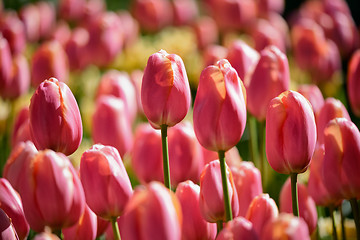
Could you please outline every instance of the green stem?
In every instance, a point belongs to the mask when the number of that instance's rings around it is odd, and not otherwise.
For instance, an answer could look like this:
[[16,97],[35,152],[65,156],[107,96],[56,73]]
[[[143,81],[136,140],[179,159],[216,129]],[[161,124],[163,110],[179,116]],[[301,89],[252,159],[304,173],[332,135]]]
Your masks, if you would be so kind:
[[216,222],[217,226],[217,236],[219,234],[223,227],[223,222],[224,221],[220,220]]
[[262,178],[262,183],[263,187],[265,187],[264,183],[265,184],[267,180],[267,175],[265,167],[266,155],[265,144],[266,146],[266,136],[265,132],[266,130],[266,126],[265,121],[261,121],[263,122],[259,122],[259,134],[260,144],[259,148],[260,162],[260,170]]
[[225,151],[219,150],[218,152],[220,164],[222,181],[223,190],[224,200],[225,213],[226,217],[226,221],[228,221],[232,220],[232,213],[230,201],[229,196],[228,188],[226,171],[225,156]]
[[115,217],[111,219],[112,228],[113,230],[114,240],[121,240],[119,229],[117,221],[117,218]]
[[163,124],[162,126],[161,124],[161,130],[162,146],[163,162],[164,180],[164,184],[170,191],[171,189],[170,173],[169,164],[168,145],[167,136],[167,125]]
[[298,199],[297,182],[297,173],[291,173],[291,187],[292,199],[292,203],[293,215],[297,217],[299,216]]
[[250,115],[249,116],[249,130],[250,146],[249,151],[250,149],[250,155],[253,162],[256,167],[258,168],[260,167],[259,150],[257,134],[257,122],[256,118]]
[[336,226],[334,212],[334,207],[332,206],[329,207],[330,213],[330,214],[332,222],[332,226],[333,232],[332,230],[333,240],[337,240],[338,239],[337,235],[337,231]]
[[356,228],[357,236],[357,240],[360,240],[360,222],[359,209],[357,201],[355,198],[349,200],[351,205],[352,210],[355,224]]
[[63,239],[62,230],[60,229],[56,230],[51,231],[54,233],[52,234],[54,234],[60,239],[62,240]]
[[340,204],[339,208],[341,220],[341,226],[342,240],[346,240],[346,236],[345,223],[345,218],[343,212],[342,204]]

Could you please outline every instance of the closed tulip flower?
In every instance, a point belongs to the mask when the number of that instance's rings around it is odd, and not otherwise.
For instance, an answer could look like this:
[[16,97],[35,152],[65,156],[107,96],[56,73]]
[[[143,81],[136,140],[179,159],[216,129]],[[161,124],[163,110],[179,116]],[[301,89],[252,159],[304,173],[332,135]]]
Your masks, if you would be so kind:
[[216,62],[227,57],[228,55],[228,49],[225,47],[220,45],[212,44],[210,45],[208,45],[203,51],[203,55],[202,53],[204,65],[205,67],[207,66],[216,64]]
[[11,137],[11,146],[14,147],[20,142],[32,141],[31,136],[30,128],[29,115],[29,108],[28,106],[24,106],[23,108],[19,110],[19,111],[15,117]]
[[135,190],[133,195],[126,207],[123,215],[120,219],[120,229],[123,239],[132,240],[138,239],[147,240],[153,239],[166,240],[181,240],[181,231],[182,217],[180,204],[174,193],[171,192],[160,183],[156,182],[152,182],[145,186],[140,186]]
[[33,157],[25,172],[25,182],[20,185],[19,192],[21,196],[25,215],[32,229],[37,232],[43,231],[46,226],[54,230],[59,230],[74,225],[79,219],[83,213],[85,205],[85,200],[84,191],[79,178],[69,159],[64,154],[55,152],[49,149],[41,151]]
[[261,234],[263,230],[267,223],[272,221],[276,219],[279,215],[279,211],[277,206],[274,200],[267,194],[261,194],[257,196],[251,202],[246,215],[246,219],[250,221],[252,224],[254,229],[258,236],[261,236]]
[[352,111],[356,116],[360,117],[360,97],[358,93],[360,88],[360,50],[356,50],[358,51],[354,52],[351,58],[348,68],[347,85],[347,89],[350,106]]
[[97,144],[82,154],[80,166],[80,177],[84,190],[87,204],[96,215],[109,220],[115,218],[115,219],[123,213],[125,206],[132,194],[132,189],[130,181],[118,151],[114,147]]
[[[220,221],[226,221],[224,202],[223,187],[221,183],[221,179],[220,164],[218,160],[215,160],[206,165],[203,170],[201,175],[200,182],[200,202],[199,204],[201,212],[203,216],[206,221],[214,223]],[[226,166],[226,175],[227,183],[229,187],[229,197],[232,211],[232,215],[235,217],[238,216],[239,208],[239,204],[238,197],[232,174],[230,169]]]
[[176,195],[179,200],[181,207],[183,217],[182,232],[182,239],[204,239],[211,240],[215,239],[216,233],[216,224],[207,222],[205,220],[202,216],[199,206],[200,192],[200,187],[192,182],[193,181],[188,180],[179,184],[176,190]]
[[238,143],[243,133],[246,122],[246,94],[242,83],[236,71],[226,59],[222,59],[215,65],[209,66],[202,71],[194,105],[194,111],[193,116],[195,133],[197,138],[202,146],[210,150],[217,151],[221,150],[226,151]]
[[235,218],[227,223],[225,227],[219,233],[216,239],[219,240],[258,240],[259,238],[253,227],[252,223],[246,219],[240,216],[236,218]]
[[182,120],[186,115],[189,109],[191,100],[190,88],[183,61],[177,54],[169,54],[163,50],[162,50],[150,56],[147,63],[144,73],[141,91],[141,99],[144,111],[144,113],[153,127],[159,129],[161,125],[173,126]]
[[12,240],[17,240],[19,239],[13,225],[12,224],[11,220],[4,211],[0,208],[0,237],[1,239]]
[[18,54],[23,53],[26,46],[26,35],[24,23],[22,22],[15,11],[3,11],[0,20],[0,31],[2,34],[4,38],[6,38],[9,44],[11,51],[12,54],[14,55]]
[[324,98],[321,91],[317,85],[313,84],[301,84],[303,85],[299,85],[297,91],[303,95],[311,104],[315,115],[315,120],[318,121],[318,116],[322,107],[323,107],[324,103]]
[[194,0],[176,0],[172,2],[173,14],[173,21],[175,26],[187,25],[190,24],[198,17],[199,13],[197,2]]
[[12,222],[18,235],[19,239],[26,239],[30,228],[28,224],[24,214],[23,207],[20,197],[16,191],[13,188],[9,182],[4,178],[0,178],[0,208],[8,215]]
[[268,105],[272,98],[277,97],[281,93],[289,89],[290,78],[288,61],[286,55],[273,45],[267,47],[260,52],[260,57],[253,71],[245,80],[245,85],[248,99],[247,102],[247,107],[250,113],[256,117],[260,121],[265,120]]
[[89,39],[89,33],[86,29],[82,27],[78,27],[73,30],[70,37],[66,42],[64,45],[64,49],[66,53],[68,58],[69,66],[70,70],[74,71],[83,69],[89,64],[88,60],[83,56],[85,56],[84,51],[86,50],[85,48],[88,43]]
[[[219,31],[215,21],[210,17],[206,16],[202,16],[194,22],[192,27],[196,38],[196,41],[198,49],[205,49],[206,47],[211,45],[217,43],[219,34],[218,31]],[[216,63],[214,62],[215,63],[210,63],[212,64]]]
[[305,171],[309,165],[315,148],[316,140],[316,127],[314,115],[312,108],[309,102],[304,96],[297,92],[291,91],[286,91],[270,101],[266,117],[266,152],[269,163],[274,170],[282,174],[301,173]]
[[11,75],[12,75],[11,71],[12,67],[12,57],[9,44],[7,40],[2,36],[0,34],[0,92],[1,92],[5,91],[6,87],[10,84],[11,80]]
[[69,155],[75,151],[81,143],[83,130],[80,113],[77,103],[69,87],[65,83],[59,82],[56,78],[51,78],[41,83],[33,95],[31,101],[29,109],[30,113],[30,129],[35,146],[39,149],[50,149]]

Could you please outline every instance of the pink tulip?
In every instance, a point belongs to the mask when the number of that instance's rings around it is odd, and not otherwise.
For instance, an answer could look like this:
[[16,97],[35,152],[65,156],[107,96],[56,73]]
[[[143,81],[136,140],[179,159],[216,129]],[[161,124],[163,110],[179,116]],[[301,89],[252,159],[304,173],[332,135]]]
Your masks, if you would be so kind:
[[228,54],[228,50],[227,48],[220,45],[212,44],[214,45],[208,45],[203,51],[203,58],[204,66],[207,67],[207,66],[216,64],[216,62],[222,59],[227,58],[229,59]]
[[352,111],[356,116],[360,117],[360,98],[359,94],[357,94],[360,87],[360,50],[356,50],[351,57],[348,67],[347,83],[347,87],[348,97],[350,105]]
[[94,113],[92,119],[92,138],[95,143],[100,143],[105,145],[109,145],[115,147],[119,152],[122,157],[129,152],[132,147],[133,142],[133,138],[131,130],[131,124],[129,121],[128,113],[126,111],[125,105],[123,100],[116,98],[112,96],[102,96],[96,101],[96,105]]
[[64,46],[64,49],[67,55],[69,63],[69,66],[70,70],[80,70],[84,68],[85,68],[88,63],[86,58],[84,58],[84,54],[85,48],[89,41],[89,34],[88,32],[85,28],[79,27],[73,30],[70,37]]
[[11,82],[12,68],[12,57],[9,44],[7,40],[2,36],[0,34],[0,92],[4,92],[7,87],[10,83]]
[[3,37],[7,39],[8,42],[11,50],[11,53],[15,55],[18,54],[23,53],[24,50],[26,45],[26,38],[25,27],[23,23],[19,18],[16,12],[12,11],[3,12],[0,18],[0,32],[2,33]]
[[57,78],[62,82],[67,82],[69,74],[69,69],[67,56],[63,48],[58,41],[53,40],[44,43],[36,50],[32,57],[31,64],[31,77],[32,85],[36,87],[42,82],[47,79],[51,77]]
[[83,9],[84,14],[83,16],[80,20],[79,25],[85,24],[100,16],[104,13],[106,13],[106,1],[102,0],[87,0],[84,6],[84,11]]
[[0,206],[3,211],[8,215],[18,235],[19,239],[26,239],[30,228],[25,217],[21,200],[17,192],[13,188],[9,182],[9,181],[4,178],[0,178]]
[[[314,231],[317,225],[317,212],[315,203],[311,196],[308,194],[308,190],[304,184],[299,183],[297,184],[298,192],[299,215],[306,222],[309,229],[310,235]],[[290,177],[284,184],[281,190],[280,195],[280,212],[284,212],[291,213],[293,212],[292,207],[291,186]]]
[[273,221],[278,217],[279,213],[278,207],[277,206],[274,200],[267,194],[261,194],[257,196],[251,202],[246,215],[246,219],[250,221],[252,224],[254,229],[258,236],[261,236],[261,234],[264,228],[268,222],[272,222]]
[[245,85],[247,92],[248,101],[247,102],[247,107],[250,113],[256,117],[260,121],[265,120],[268,105],[271,99],[277,96],[284,91],[289,89],[290,78],[288,61],[286,55],[274,46],[269,46],[260,52],[260,58],[251,74],[245,79]]
[[59,20],[56,25],[52,31],[49,37],[49,39],[58,41],[62,46],[65,46],[66,42],[67,43],[71,36],[71,30],[67,22],[63,21]]
[[258,240],[259,238],[253,227],[253,224],[244,218],[240,216],[226,223],[226,225],[219,233],[216,239],[219,240]]
[[[102,218],[98,216],[97,217],[97,229],[96,238],[98,238],[105,233],[105,231],[110,227],[111,229],[110,224],[110,222],[109,221]],[[118,221],[119,223],[119,218]],[[111,230],[113,231],[112,228]]]
[[170,127],[175,125],[185,117],[190,107],[191,97],[190,88],[184,64],[181,58],[175,54],[169,54],[163,50],[160,51],[151,55],[148,60],[144,73],[141,90],[141,97],[144,113],[153,127],[159,129],[161,125],[166,125]]
[[132,16],[128,11],[124,10],[121,11],[117,13],[122,23],[122,27],[124,28],[123,32],[124,36],[124,46],[127,47],[131,46],[132,45],[138,40],[139,36],[139,24]]
[[216,224],[207,222],[205,220],[202,216],[200,210],[199,206],[200,192],[200,187],[192,182],[193,181],[188,180],[179,184],[176,189],[176,195],[181,205],[182,214],[183,218],[182,231],[182,239],[215,239],[216,233]]
[[12,148],[16,146],[17,144],[21,142],[32,141],[30,129],[29,110],[28,106],[26,106],[19,110],[19,111],[16,115],[14,121],[13,128],[11,136],[11,146]]
[[[210,222],[215,223],[219,221],[226,221],[225,214],[223,189],[221,181],[220,163],[218,160],[214,160],[205,166],[202,172],[200,180],[200,197],[199,204],[202,215],[206,221]],[[239,204],[238,197],[235,186],[232,174],[230,169],[226,166],[227,183],[229,187],[229,196],[233,217],[238,216],[239,208]]]
[[136,89],[131,81],[130,77],[126,72],[122,72],[115,70],[109,70],[101,77],[99,85],[97,91],[97,98],[104,95],[111,95],[115,97],[119,98],[123,100],[126,113],[125,115],[128,116],[130,122],[132,123],[136,116],[137,112],[137,108]]
[[254,166],[252,162],[247,162],[243,161],[245,162],[241,162],[239,167],[232,167],[231,169],[238,197],[239,203],[239,216],[245,217],[251,202],[257,196],[263,192],[261,180],[261,174],[259,170]]
[[345,118],[350,121],[350,117],[345,107],[341,101],[337,99],[333,98],[327,98],[324,103],[318,115],[317,122],[317,132],[319,145],[324,143],[324,130],[330,120],[337,118]]
[[86,205],[83,214],[77,223],[71,227],[63,229],[62,230],[63,235],[65,240],[74,240],[79,239],[88,240],[92,240],[96,238],[97,228],[97,217],[94,212],[92,212],[90,208]]
[[283,0],[258,0],[254,2],[256,2],[258,11],[260,15],[265,15],[269,14],[273,12],[282,13],[284,9],[285,1]]
[[297,92],[293,91],[286,91],[270,101],[267,112],[266,119],[266,151],[268,162],[275,171],[285,174],[296,173],[303,173],[308,167],[315,148],[316,140],[316,127],[314,115],[312,108],[309,102],[304,96]]
[[142,105],[141,100],[141,88],[143,75],[143,71],[138,69],[131,72],[130,77],[131,80],[135,88],[138,113],[139,114],[143,116],[144,114]]
[[199,13],[197,2],[194,0],[176,0],[172,2],[173,8],[173,21],[175,26],[187,25],[191,23],[198,17]]
[[324,98],[321,91],[317,85],[313,84],[301,84],[303,85],[299,85],[297,91],[303,95],[311,104],[315,115],[315,119],[317,123],[318,119],[318,118],[320,111],[324,104]]
[[79,178],[70,161],[64,154],[55,152],[49,149],[41,151],[31,159],[24,174],[24,182],[21,183],[19,191],[22,201],[26,218],[30,225],[31,229],[37,232],[43,231],[46,226],[53,230],[57,230],[74,225],[79,219],[83,213],[85,205],[85,198],[83,188]]
[[163,184],[156,182],[152,182],[145,186],[139,186],[135,191],[132,197],[126,207],[124,214],[120,219],[120,231],[123,239],[131,240],[136,239],[148,240],[152,239],[167,240],[181,240],[181,231],[182,217],[180,204],[174,193],[170,192]]
[[230,46],[228,52],[227,58],[231,64],[236,70],[239,76],[242,81],[245,81],[245,76],[254,69],[254,68],[260,57],[259,53],[242,40],[235,40]]
[[344,118],[335,118],[329,122],[324,131],[324,140],[325,152],[322,172],[324,184],[331,195],[336,199],[345,199],[358,198],[360,191],[360,180],[358,176],[358,172],[356,171],[360,166],[360,134],[358,129],[354,123]]
[[36,147],[39,149],[51,149],[69,155],[75,151],[81,143],[83,130],[80,113],[76,100],[68,86],[54,78],[50,78],[49,80],[46,80],[39,85],[32,97],[29,108],[30,114],[30,127],[32,138]]
[[269,222],[264,228],[261,235],[261,240],[279,240],[283,239],[292,240],[311,240],[309,233],[307,225],[303,219],[295,217],[291,214],[285,213],[281,213],[279,217],[274,220]]
[[246,122],[246,94],[245,89],[235,70],[226,59],[222,59],[215,65],[208,66],[202,71],[194,105],[194,111],[193,116],[195,133],[197,138],[202,146],[210,150],[216,151],[220,150],[227,151],[238,143],[243,133]]
[[[239,151],[236,146],[235,146],[226,151],[225,156],[226,164],[231,168],[235,168],[240,167],[242,160],[241,155],[240,157]],[[208,150],[202,147],[204,161],[204,165],[208,164],[209,163],[214,160],[218,160],[219,158],[218,154],[217,152]]]
[[35,42],[39,41],[40,37],[40,22],[41,22],[39,9],[33,4],[28,4],[23,6],[20,10],[19,14],[20,18],[24,24],[25,29],[26,37],[29,42]]
[[17,240],[19,239],[12,223],[11,220],[4,211],[0,208],[0,237],[1,239],[12,240]]
[[51,32],[55,26],[56,22],[56,11],[54,5],[50,2],[42,1],[40,1],[36,3],[36,8],[37,6],[40,16],[40,38],[42,39],[46,39],[50,36]]
[[11,152],[11,153],[5,164],[3,171],[3,177],[7,179],[11,184],[15,190],[19,192],[20,186],[23,185],[26,179],[24,179],[26,170],[30,164],[30,161],[35,157],[38,152],[34,145],[30,140],[25,142],[21,142],[16,145]]
[[80,177],[84,190],[87,203],[92,211],[97,215],[103,218],[108,219],[115,218],[123,214],[125,206],[132,194],[132,189],[130,181],[118,151],[114,147],[97,144],[82,154],[80,166]]
[[83,17],[84,13],[84,7],[86,3],[86,0],[60,0],[59,3],[59,14],[62,19],[66,20],[70,20],[77,21],[81,19]]
[[[219,34],[218,32],[218,28],[215,21],[211,18],[206,16],[202,16],[193,23],[193,29],[196,39],[197,47],[200,49],[204,49],[208,46],[217,43]],[[212,63],[213,64],[216,62]]]

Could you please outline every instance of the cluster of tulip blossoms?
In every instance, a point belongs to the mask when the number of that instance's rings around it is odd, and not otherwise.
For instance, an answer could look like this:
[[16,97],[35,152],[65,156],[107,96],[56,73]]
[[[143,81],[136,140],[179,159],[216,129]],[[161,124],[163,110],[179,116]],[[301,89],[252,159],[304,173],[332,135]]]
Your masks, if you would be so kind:
[[[360,194],[360,133],[355,123],[360,115],[360,64],[359,35],[346,2],[342,0],[306,0],[286,22],[281,14],[284,9],[284,0],[132,0],[131,11],[107,12],[104,0],[59,0],[57,7],[42,1],[24,5],[17,11],[4,9],[0,0],[0,118],[5,115],[6,127],[1,118],[0,186],[0,239],[59,239],[190,240],[203,239],[268,240],[285,239],[298,240],[331,238],[336,239],[360,239],[360,215],[357,200]],[[278,191],[278,196],[266,192],[270,185]],[[272,181],[278,176],[289,176],[281,181]],[[329,220],[329,225],[319,224],[325,217]]]

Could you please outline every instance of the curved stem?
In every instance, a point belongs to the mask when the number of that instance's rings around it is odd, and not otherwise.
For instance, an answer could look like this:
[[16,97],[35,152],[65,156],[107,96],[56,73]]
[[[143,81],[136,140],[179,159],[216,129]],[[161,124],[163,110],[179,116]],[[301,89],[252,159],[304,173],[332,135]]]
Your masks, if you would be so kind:
[[260,164],[260,169],[262,180],[262,184],[264,188],[266,181],[267,183],[267,174],[265,166],[267,160],[266,159],[266,152],[265,148],[266,140],[266,132],[265,134],[266,128],[266,123],[265,121],[261,121],[260,123],[259,121],[259,136],[260,142],[259,146]]
[[355,198],[349,200],[351,205],[352,210],[355,224],[356,228],[357,236],[357,240],[360,240],[360,222],[359,209],[357,201]]
[[297,183],[297,173],[291,173],[291,187],[292,199],[292,203],[293,215],[298,217],[299,215],[298,200]]
[[337,235],[337,231],[336,226],[334,212],[334,207],[332,206],[329,207],[330,213],[330,214],[332,222],[332,226],[333,232],[332,230],[333,240],[337,240],[338,239]]
[[221,220],[217,221],[216,225],[217,223],[217,236],[219,234],[223,227],[223,222],[224,221]]
[[261,168],[260,167],[259,150],[257,134],[257,122],[256,118],[250,115],[249,116],[249,134],[250,146],[249,151],[250,149],[250,155],[252,160],[254,164],[257,168]]
[[169,162],[168,150],[167,131],[167,125],[163,124],[162,126],[161,124],[161,132],[162,146],[163,162],[164,180],[164,184],[170,191],[171,189],[170,173]]
[[121,239],[119,230],[117,220],[117,218],[115,217],[111,219],[111,221],[113,232],[114,238],[115,240],[119,240]]
[[224,200],[225,213],[226,217],[226,221],[228,221],[232,220],[232,213],[230,201],[229,196],[228,188],[226,171],[225,156],[225,151],[219,150],[218,152],[220,164],[222,181],[223,190]]

